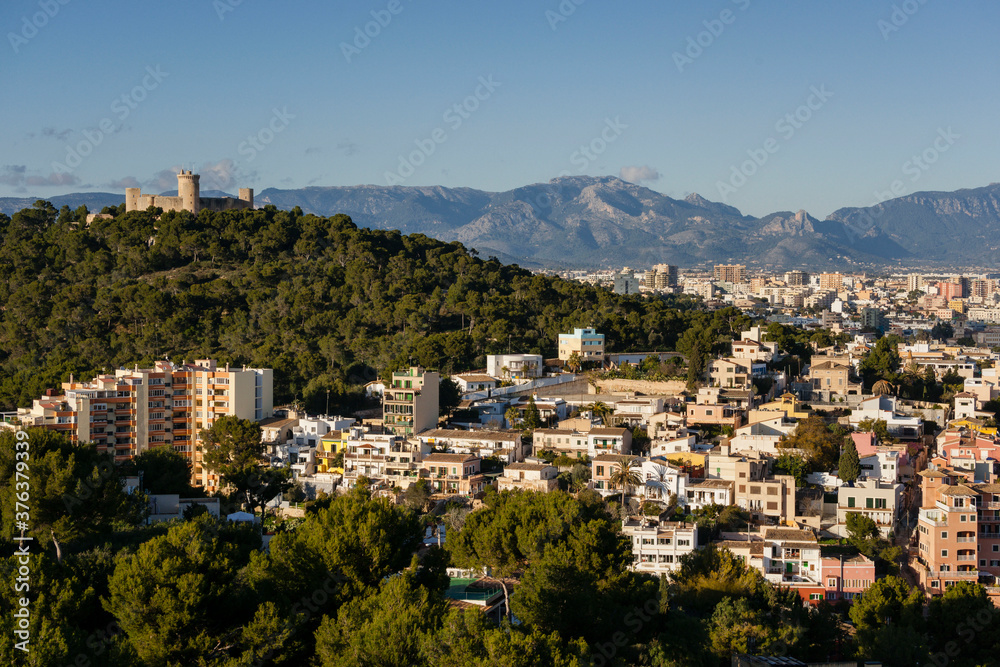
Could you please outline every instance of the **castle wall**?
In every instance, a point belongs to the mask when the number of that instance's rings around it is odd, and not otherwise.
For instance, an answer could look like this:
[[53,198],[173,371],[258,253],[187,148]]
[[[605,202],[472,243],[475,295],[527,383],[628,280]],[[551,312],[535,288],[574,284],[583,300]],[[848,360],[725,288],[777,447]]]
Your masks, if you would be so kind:
[[213,211],[253,209],[253,188],[239,188],[239,199],[227,198],[200,198],[200,175],[183,170],[178,175],[178,196],[142,195],[140,188],[126,188],[126,211],[145,210],[151,206],[162,208],[165,211],[189,211],[195,215],[203,208]]
[[143,195],[138,197],[138,208],[135,210],[144,210],[151,206],[159,207],[166,211],[174,210],[175,211],[185,210],[183,198],[177,196]]
[[243,209],[253,208],[252,203],[241,199],[223,198],[200,198],[200,208],[218,212],[219,211]]

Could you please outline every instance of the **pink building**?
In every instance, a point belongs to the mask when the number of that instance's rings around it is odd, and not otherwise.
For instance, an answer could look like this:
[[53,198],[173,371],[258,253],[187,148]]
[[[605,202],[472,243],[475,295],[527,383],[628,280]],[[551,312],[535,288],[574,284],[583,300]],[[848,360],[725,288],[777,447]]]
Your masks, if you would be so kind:
[[938,282],[937,286],[940,296],[947,300],[957,299],[963,297],[963,291],[961,283],[942,282]]
[[822,581],[825,587],[825,599],[832,602],[843,599],[852,600],[860,595],[870,586],[874,583],[875,577],[874,562],[862,555],[849,558],[839,557],[821,557],[821,564]]
[[938,450],[950,466],[958,466],[966,468],[975,463],[989,460],[1000,461],[1000,444],[994,439],[976,432],[948,431],[943,436],[943,442],[939,442]]
[[876,454],[876,438],[874,433],[870,432],[852,432],[851,436],[860,457],[870,456]]

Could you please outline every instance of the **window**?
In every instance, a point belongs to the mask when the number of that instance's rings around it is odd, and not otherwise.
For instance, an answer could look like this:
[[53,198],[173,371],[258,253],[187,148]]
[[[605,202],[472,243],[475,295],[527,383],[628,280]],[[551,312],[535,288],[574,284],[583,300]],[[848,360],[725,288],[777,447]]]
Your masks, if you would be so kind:
[[855,498],[853,497],[848,497],[848,502],[847,507],[851,508],[855,507]]
[[941,549],[941,557],[947,557],[948,555],[948,551],[947,549],[943,549],[942,551]]
[[960,520],[961,522],[965,522],[967,521],[967,517],[965,514],[961,514],[963,515],[960,515]]
[[948,532],[946,531],[941,531],[941,539],[947,539],[948,537]]

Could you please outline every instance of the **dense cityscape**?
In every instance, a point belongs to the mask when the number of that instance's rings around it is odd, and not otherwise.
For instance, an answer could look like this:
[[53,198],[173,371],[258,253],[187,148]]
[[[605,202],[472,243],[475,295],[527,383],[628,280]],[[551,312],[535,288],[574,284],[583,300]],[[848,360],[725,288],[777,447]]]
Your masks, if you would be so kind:
[[[711,274],[658,264],[648,269],[546,276],[472,258],[459,246],[374,235],[345,221],[235,208],[221,200],[211,224],[222,231],[250,226],[245,267],[272,219],[287,229],[274,270],[292,271],[306,229],[325,229],[315,241],[350,270],[366,247],[398,243],[406,270],[380,270],[390,282],[421,271],[427,259],[447,250],[467,264],[432,290],[453,293],[458,275],[491,270],[494,299],[538,291],[534,312],[563,307],[567,316],[549,321],[555,337],[477,338],[505,313],[479,301],[477,288],[428,314],[459,325],[442,348],[423,349],[440,324],[425,319],[415,334],[403,335],[412,316],[386,315],[403,327],[383,354],[386,366],[369,367],[343,342],[333,358],[352,374],[302,376],[303,398],[282,367],[161,354],[164,332],[144,327],[97,372],[82,369],[11,405],[0,423],[5,475],[29,477],[31,493],[4,486],[3,513],[37,549],[24,562],[53,586],[67,578],[92,591],[57,609],[43,591],[22,637],[49,660],[118,664],[240,664],[317,657],[325,665],[362,653],[361,664],[505,662],[518,652],[531,664],[756,664],[770,656],[798,664],[854,664],[851,659],[899,660],[898,633],[906,633],[909,665],[942,655],[973,665],[995,650],[992,633],[977,633],[952,656],[942,623],[958,632],[994,621],[1000,596],[1000,514],[997,414],[1000,404],[997,280],[991,275],[748,274],[744,265],[717,265]],[[10,250],[25,226],[43,227],[53,241],[82,232],[81,268],[98,256],[123,230],[158,221],[159,230],[191,228],[196,190],[187,198],[154,200],[145,210],[57,211],[43,203],[3,221]],[[213,260],[198,260],[179,234],[177,246],[142,243],[137,274],[173,266],[240,265],[240,251],[224,250]],[[31,600],[6,597],[13,624]],[[200,318],[225,306],[210,299],[199,304]],[[389,647],[378,640],[385,632],[401,638]],[[114,316],[124,325],[136,314],[124,309]],[[211,614],[220,605],[236,605],[230,615]],[[213,285],[210,270],[192,281]]]
[[0,80],[8,94],[0,148],[0,665],[41,667],[1000,667],[1000,182],[996,175],[1000,4],[987,1],[613,3],[586,1],[284,3],[9,0]]

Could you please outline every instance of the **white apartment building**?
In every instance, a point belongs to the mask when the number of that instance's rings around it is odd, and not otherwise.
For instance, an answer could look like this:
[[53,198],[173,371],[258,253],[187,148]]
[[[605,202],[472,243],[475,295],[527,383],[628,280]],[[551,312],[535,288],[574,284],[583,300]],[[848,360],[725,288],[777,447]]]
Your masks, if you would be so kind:
[[658,575],[671,573],[677,571],[682,557],[693,552],[698,547],[697,526],[689,523],[651,520],[644,517],[632,517],[622,522],[622,533],[632,541],[633,562],[632,569],[636,571]]
[[840,537],[848,537],[846,522],[848,514],[852,512],[858,512],[867,516],[876,523],[885,537],[891,539],[893,536],[897,518],[902,505],[903,485],[896,483],[884,483],[876,479],[856,481],[854,486],[842,486],[838,488],[837,524],[829,530]]
[[689,510],[701,509],[713,505],[727,506],[734,503],[734,482],[720,479],[706,479],[704,480],[688,481],[685,492],[684,503]]
[[487,355],[487,375],[497,378],[526,379],[541,377],[544,370],[544,361],[542,355],[534,354],[509,354],[505,355]]

